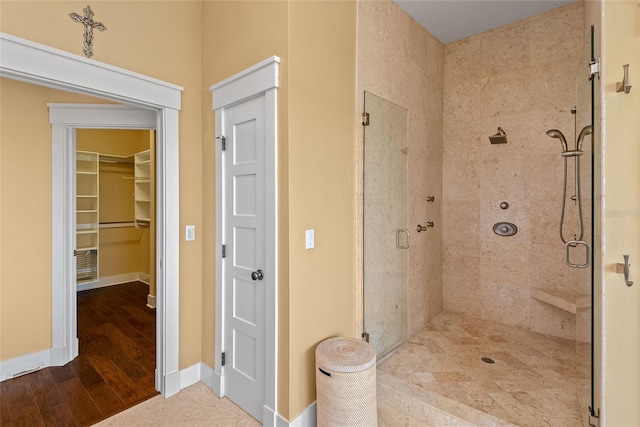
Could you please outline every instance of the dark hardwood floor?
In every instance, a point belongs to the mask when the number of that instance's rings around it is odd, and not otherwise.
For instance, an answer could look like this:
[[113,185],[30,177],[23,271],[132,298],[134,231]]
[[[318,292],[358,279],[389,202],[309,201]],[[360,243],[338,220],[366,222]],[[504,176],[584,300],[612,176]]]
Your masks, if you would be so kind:
[[78,293],[78,322],[79,356],[65,366],[46,368],[30,374],[2,382],[0,386],[0,426],[83,426],[90,425],[137,404],[158,394],[154,388],[155,354],[155,311],[146,306],[148,287],[140,281]]

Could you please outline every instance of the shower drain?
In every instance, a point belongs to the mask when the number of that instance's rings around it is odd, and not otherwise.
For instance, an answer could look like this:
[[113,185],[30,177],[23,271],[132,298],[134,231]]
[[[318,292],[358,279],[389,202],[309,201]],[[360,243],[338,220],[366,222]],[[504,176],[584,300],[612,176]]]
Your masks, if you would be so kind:
[[486,363],[490,364],[494,364],[495,362],[492,358],[486,357],[482,357],[481,360]]

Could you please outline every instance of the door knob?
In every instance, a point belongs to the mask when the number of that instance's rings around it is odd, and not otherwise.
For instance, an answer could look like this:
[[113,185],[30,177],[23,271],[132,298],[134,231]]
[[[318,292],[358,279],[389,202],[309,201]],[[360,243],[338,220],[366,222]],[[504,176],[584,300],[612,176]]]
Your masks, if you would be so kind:
[[263,280],[264,276],[263,270],[259,269],[251,273],[251,276],[252,280],[256,281],[257,280]]

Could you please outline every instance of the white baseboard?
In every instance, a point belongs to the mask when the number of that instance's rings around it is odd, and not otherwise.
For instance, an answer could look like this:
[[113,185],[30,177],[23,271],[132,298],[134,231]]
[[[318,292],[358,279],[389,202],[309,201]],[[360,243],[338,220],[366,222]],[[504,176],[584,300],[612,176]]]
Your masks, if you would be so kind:
[[167,398],[181,391],[180,385],[181,381],[181,371],[175,371],[170,373],[165,376],[164,385],[164,390],[163,397]]
[[201,374],[202,370],[201,367],[202,363],[198,363],[191,366],[180,371],[180,390],[181,390],[195,384],[201,380]]
[[276,427],[313,427],[317,425],[317,407],[315,401],[307,407],[302,413],[291,422],[289,422],[283,418],[278,414],[276,414]]
[[0,381],[2,381],[13,378],[50,366],[51,362],[51,348],[37,353],[28,354],[8,360],[0,362]]
[[150,275],[145,273],[137,272],[139,273],[136,273],[138,276],[137,280],[146,284],[149,286],[150,286]]
[[202,361],[201,366],[201,382],[216,394],[216,396],[221,397],[220,379],[220,375],[211,367]]
[[97,281],[80,284],[76,287],[77,291],[82,291],[116,285],[136,281],[140,281],[148,285],[149,285],[149,275],[144,273],[135,272],[133,273],[128,273],[119,275],[104,277],[100,277]]
[[154,309],[156,308],[156,296],[149,294],[147,296],[147,307]]

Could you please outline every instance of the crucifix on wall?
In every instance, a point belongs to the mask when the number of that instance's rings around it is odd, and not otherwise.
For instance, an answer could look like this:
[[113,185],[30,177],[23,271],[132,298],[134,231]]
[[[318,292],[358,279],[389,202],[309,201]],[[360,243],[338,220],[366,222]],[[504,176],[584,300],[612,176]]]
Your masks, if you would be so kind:
[[83,52],[89,59],[93,54],[93,29],[96,29],[100,31],[104,31],[107,29],[101,22],[97,22],[93,20],[94,13],[91,9],[89,5],[83,9],[84,16],[74,13],[69,14],[72,20],[76,22],[84,24],[84,45]]

